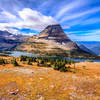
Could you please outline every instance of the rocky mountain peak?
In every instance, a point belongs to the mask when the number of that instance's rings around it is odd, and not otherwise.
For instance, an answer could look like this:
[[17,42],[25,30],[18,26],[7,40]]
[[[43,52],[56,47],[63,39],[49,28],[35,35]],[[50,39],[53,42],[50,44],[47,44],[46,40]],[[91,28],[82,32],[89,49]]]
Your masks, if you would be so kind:
[[40,31],[40,36],[39,34],[38,39],[42,39],[53,40],[57,42],[61,42],[59,43],[65,42],[63,43],[70,41],[71,41],[66,35],[63,31],[62,27],[58,24],[54,25],[50,25],[45,28],[41,33]]
[[52,35],[50,34],[61,33],[62,32],[63,34],[63,31],[60,25],[58,24],[54,25],[50,25],[45,28],[40,34],[44,33],[48,34]]

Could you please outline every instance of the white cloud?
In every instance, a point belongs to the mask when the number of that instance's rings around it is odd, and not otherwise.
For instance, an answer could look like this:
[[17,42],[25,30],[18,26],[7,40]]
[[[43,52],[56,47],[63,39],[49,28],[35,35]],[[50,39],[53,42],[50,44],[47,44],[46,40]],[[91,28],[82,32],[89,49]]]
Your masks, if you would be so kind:
[[[22,9],[24,10],[18,11],[17,15],[18,15],[20,16],[16,18],[16,16],[12,14],[11,14],[8,12],[3,11],[2,14],[3,15],[7,16],[6,17],[6,20],[11,21],[7,23],[0,23],[0,29],[4,28],[5,30],[9,30],[7,29],[11,30],[11,32],[16,33],[17,31],[18,33],[17,29],[16,32],[15,31],[15,30],[12,31],[11,26],[12,27],[14,27],[22,29],[22,28],[26,28],[36,30],[41,30],[45,28],[47,26],[51,24],[57,24],[56,20],[54,19],[52,19],[54,18],[50,16],[46,16],[35,10],[33,10],[29,8],[26,8]],[[10,19],[14,19],[14,23],[13,20],[8,20]]]
[[63,23],[61,22],[67,21],[78,18],[82,17],[86,15],[87,15],[98,12],[99,10],[100,12],[100,7],[96,7],[98,8],[94,8],[80,13],[71,14],[71,15],[66,17],[66,16],[63,18],[62,19],[60,22]]
[[[64,15],[68,14],[69,13],[74,10],[76,10],[76,9],[81,7],[85,5],[85,6],[90,2],[86,1],[85,2],[81,0],[73,0],[72,2],[68,3],[64,6],[63,5],[62,9],[60,9],[55,17],[58,19]],[[65,1],[65,3],[66,3],[66,2]]]
[[37,11],[27,8],[22,9],[24,10],[18,12],[19,16],[20,16],[21,20],[18,24],[17,22],[17,26],[20,28],[28,28],[36,30],[41,30],[45,28],[47,26],[51,24],[57,24],[57,22],[50,16],[46,16]]
[[87,19],[79,23],[82,25],[92,24],[100,22],[100,18],[89,18],[91,19]]
[[85,18],[80,18],[73,20],[67,22],[67,25],[70,27],[77,25],[86,25],[98,23],[100,22],[100,18],[91,18],[83,17]]
[[11,22],[13,22],[17,20],[17,17],[14,15],[6,11],[2,11],[0,15],[0,21],[7,22],[13,21]]
[[6,11],[3,11],[1,14],[9,18],[10,19],[16,19],[16,16]]
[[70,27],[68,26],[62,26],[63,29],[70,29]]
[[[100,30],[92,30],[90,31],[82,31],[68,32],[67,35],[74,41],[100,41]],[[73,35],[73,33],[74,33],[74,34]],[[77,34],[76,35],[76,33],[77,33]],[[80,35],[80,33],[81,33],[81,34]],[[85,33],[85,34],[84,35],[84,33]]]
[[80,4],[83,4],[79,2],[81,1],[77,0],[79,1],[75,1],[68,4],[63,7],[62,8],[58,13],[57,12],[56,18],[60,18],[62,16],[66,13],[73,9],[74,8],[79,7]]
[[17,34],[21,34],[23,33],[18,31],[18,30],[10,28],[11,27],[4,27],[0,26],[0,30],[3,31],[8,31],[10,33],[17,35]]
[[75,34],[70,34],[72,35],[67,35],[74,41],[99,41],[100,40],[100,36],[96,35],[89,35],[79,36]]
[[34,33],[30,33],[26,34],[28,33],[23,33],[23,35],[30,36],[34,36],[36,34]]
[[31,36],[35,35],[35,33],[29,33],[19,32],[18,30],[10,28],[11,27],[0,27],[0,30],[3,31],[8,31],[8,32],[13,34],[15,35],[22,34],[20,35],[25,35],[28,36],[26,35]]

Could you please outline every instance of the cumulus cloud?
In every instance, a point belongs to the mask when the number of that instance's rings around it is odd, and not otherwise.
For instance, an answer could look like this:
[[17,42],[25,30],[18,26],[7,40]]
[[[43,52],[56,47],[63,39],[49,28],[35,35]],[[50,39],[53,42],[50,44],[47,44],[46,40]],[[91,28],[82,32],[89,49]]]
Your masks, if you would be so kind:
[[24,8],[23,10],[18,12],[19,16],[20,16],[21,20],[19,24],[16,25],[20,27],[18,28],[28,28],[36,30],[41,30],[48,25],[53,24],[57,24],[56,20],[52,19],[54,18],[50,16],[46,16],[35,10],[30,9],[28,8]]
[[[38,30],[38,31],[43,29],[48,25],[53,24],[57,24],[56,20],[54,19],[52,19],[54,18],[50,16],[46,16],[39,12],[35,10],[33,10],[29,8],[25,8],[22,10],[17,12],[17,15],[20,17],[17,17],[14,15],[8,12],[3,11],[2,14],[1,18],[4,14],[6,19],[6,20],[10,22],[6,23],[0,23],[1,30],[2,29],[9,30],[7,29],[11,30],[11,32],[15,33],[15,29],[13,32],[11,28],[14,27],[22,29],[22,28],[26,28],[34,30]],[[16,34],[18,32],[16,29]]]

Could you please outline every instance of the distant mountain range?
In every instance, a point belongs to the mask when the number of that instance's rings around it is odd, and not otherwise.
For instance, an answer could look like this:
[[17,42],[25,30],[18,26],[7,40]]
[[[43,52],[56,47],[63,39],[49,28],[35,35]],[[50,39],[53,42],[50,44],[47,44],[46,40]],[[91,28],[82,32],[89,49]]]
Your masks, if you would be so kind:
[[10,33],[6,31],[0,31],[0,50],[9,50],[14,48],[21,43],[25,41],[30,37],[27,36],[19,35],[15,35]]
[[100,55],[100,41],[79,41],[76,43],[78,43],[85,46],[85,47],[89,49],[93,52],[98,55]]
[[90,50],[87,49],[87,50],[85,50],[87,48],[83,47],[86,48],[84,49],[83,49],[74,42],[69,39],[63,31],[62,27],[58,24],[56,25],[50,25],[45,28],[41,33],[40,31],[40,34],[36,36],[34,36],[30,38],[24,43],[21,43],[23,44],[17,46],[16,50],[26,51],[29,52],[44,56],[64,56],[79,57],[88,57],[92,55],[92,52],[91,54]]

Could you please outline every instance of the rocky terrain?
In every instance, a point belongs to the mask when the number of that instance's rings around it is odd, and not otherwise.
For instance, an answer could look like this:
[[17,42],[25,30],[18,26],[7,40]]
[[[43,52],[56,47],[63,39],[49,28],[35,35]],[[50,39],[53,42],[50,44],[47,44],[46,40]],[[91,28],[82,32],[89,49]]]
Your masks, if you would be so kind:
[[83,50],[80,48],[79,48],[77,44],[69,39],[63,31],[63,30],[59,24],[55,25],[50,25],[45,28],[41,33],[40,31],[40,34],[36,36],[30,38],[25,42],[18,46],[17,46],[16,50],[26,51],[29,52],[45,56],[74,56],[72,57],[77,56],[91,56],[91,53],[88,52]]
[[30,37],[26,36],[20,35],[15,35],[6,31],[0,31],[0,50],[7,50],[15,48],[16,46],[25,41]]

